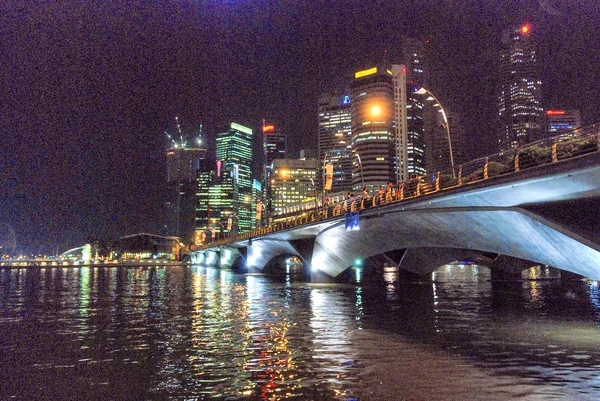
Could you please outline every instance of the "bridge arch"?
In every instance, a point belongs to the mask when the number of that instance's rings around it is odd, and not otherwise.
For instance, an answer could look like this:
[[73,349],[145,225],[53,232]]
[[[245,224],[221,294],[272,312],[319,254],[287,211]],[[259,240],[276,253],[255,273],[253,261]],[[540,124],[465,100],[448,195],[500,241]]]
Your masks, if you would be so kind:
[[[351,266],[356,258],[365,258],[406,248],[399,265],[404,269],[419,274],[425,274],[446,263],[480,255],[484,253],[508,256],[555,267],[588,277],[600,277],[600,247],[585,241],[576,234],[533,213],[518,207],[499,208],[487,207],[471,208],[449,208],[412,210],[408,211],[393,210],[383,213],[372,213],[361,218],[361,231],[346,232],[342,223],[324,229],[317,237],[312,260],[312,269],[334,278]],[[569,249],[569,254],[565,253],[562,249]]]

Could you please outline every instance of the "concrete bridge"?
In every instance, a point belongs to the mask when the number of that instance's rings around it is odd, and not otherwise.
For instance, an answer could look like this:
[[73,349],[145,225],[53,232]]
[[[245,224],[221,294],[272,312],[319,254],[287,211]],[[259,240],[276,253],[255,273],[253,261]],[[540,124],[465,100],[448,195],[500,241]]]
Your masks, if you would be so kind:
[[357,199],[345,205],[358,213],[360,227],[359,231],[345,231],[346,214],[336,215],[331,208],[314,214],[306,212],[264,228],[223,241],[212,243],[188,255],[192,262],[244,271],[265,271],[282,268],[284,260],[292,256],[299,257],[309,271],[312,281],[327,281],[337,278],[359,261],[378,256],[410,273],[424,275],[444,264],[467,259],[490,266],[495,277],[519,276],[522,269],[538,264],[548,265],[587,277],[600,279],[600,175],[599,130],[596,125],[582,130],[531,144],[526,147],[486,157],[448,171],[422,178],[415,183],[400,185],[394,199]]

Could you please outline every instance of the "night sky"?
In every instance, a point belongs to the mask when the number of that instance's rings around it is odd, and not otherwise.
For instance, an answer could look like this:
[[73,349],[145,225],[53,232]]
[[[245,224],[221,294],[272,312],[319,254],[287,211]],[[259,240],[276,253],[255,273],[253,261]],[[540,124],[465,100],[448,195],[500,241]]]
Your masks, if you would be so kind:
[[493,151],[490,140],[494,129],[496,70],[499,40],[502,29],[530,22],[537,45],[542,74],[545,108],[580,108],[584,123],[600,122],[600,0],[405,0],[183,1],[5,1],[0,2],[0,234],[8,223],[14,228],[20,250],[53,252],[82,245],[89,235],[112,238],[137,232],[160,233],[163,219],[166,138],[163,133],[178,115],[189,130],[203,122],[210,136],[217,124],[235,121],[259,129],[262,118],[284,127],[294,154],[302,148],[316,148],[317,100],[319,93],[347,87],[354,71],[377,64],[387,48],[390,61],[398,61],[402,36],[430,39],[431,58],[429,86],[446,108],[460,113],[467,131],[470,155],[476,157]]

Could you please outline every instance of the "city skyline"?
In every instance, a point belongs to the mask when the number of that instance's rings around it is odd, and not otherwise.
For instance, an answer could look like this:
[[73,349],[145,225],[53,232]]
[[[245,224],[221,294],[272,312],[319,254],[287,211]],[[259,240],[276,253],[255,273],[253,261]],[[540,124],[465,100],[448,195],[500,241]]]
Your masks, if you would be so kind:
[[544,68],[544,108],[580,110],[583,124],[600,121],[596,97],[600,86],[600,35],[594,27],[600,15],[599,5],[581,1],[556,6],[553,14],[536,2],[515,1],[500,5],[487,0],[476,5],[465,2],[399,2],[373,7],[334,1],[318,9],[306,4],[287,8],[275,1],[262,4],[224,2],[210,5],[180,3],[116,8],[73,1],[67,9],[55,4],[26,7],[10,1],[3,3],[3,26],[11,27],[2,34],[7,45],[0,73],[6,84],[3,89],[2,123],[0,220],[14,227],[19,245],[27,250],[66,249],[91,235],[128,234],[146,229],[156,232],[155,219],[161,214],[164,195],[156,184],[165,181],[163,125],[177,114],[192,126],[204,122],[208,128],[223,122],[238,121],[256,130],[264,117],[292,135],[292,154],[317,142],[316,94],[347,86],[352,73],[379,61],[387,48],[395,61],[402,35],[428,40],[433,50],[431,87],[444,105],[461,115],[473,156],[491,153],[492,142],[486,139],[493,132],[495,59],[501,30],[526,23],[530,24]]

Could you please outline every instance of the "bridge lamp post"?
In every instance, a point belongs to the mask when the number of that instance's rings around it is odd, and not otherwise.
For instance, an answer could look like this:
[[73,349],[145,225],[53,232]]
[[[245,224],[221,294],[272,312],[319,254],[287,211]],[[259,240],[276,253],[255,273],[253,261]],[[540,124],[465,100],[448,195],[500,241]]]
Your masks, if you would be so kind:
[[449,125],[446,113],[439,100],[434,96],[432,92],[423,87],[422,87],[413,93],[421,95],[427,94],[430,96],[425,100],[433,100],[437,103],[433,107],[439,106],[441,112],[443,117],[445,130],[446,130],[447,137],[449,149],[449,153],[451,166],[454,176],[454,167],[455,167],[454,163],[452,143],[451,138]]
[[224,226],[221,222],[217,221],[217,219],[214,219],[213,222],[213,224],[217,224],[221,227],[220,236],[219,234],[220,239],[223,239],[225,235],[226,230]]
[[365,188],[364,178],[363,171],[362,162],[360,156],[360,154],[354,149],[351,151],[356,155],[359,165],[361,178],[362,188]]
[[322,204],[324,204],[325,192],[331,190],[333,182],[333,168],[332,155],[335,151],[338,145],[345,145],[346,141],[342,140],[338,140],[331,149],[325,152],[323,162],[322,170],[323,174],[322,178],[323,182],[323,194]]

